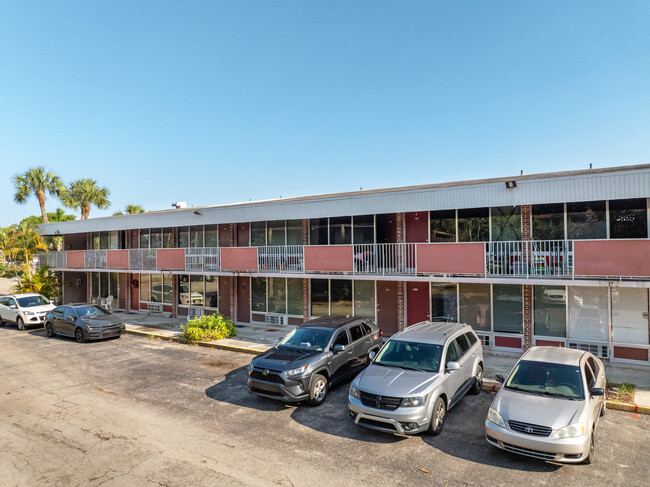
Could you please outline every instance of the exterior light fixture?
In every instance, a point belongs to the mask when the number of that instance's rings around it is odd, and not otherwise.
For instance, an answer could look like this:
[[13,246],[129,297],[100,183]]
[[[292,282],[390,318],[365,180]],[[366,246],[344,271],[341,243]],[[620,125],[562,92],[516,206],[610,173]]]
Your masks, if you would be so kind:
[[55,233],[56,235],[60,235],[61,234],[60,230],[56,230]]
[[515,180],[510,180],[512,181],[506,181],[505,184],[506,188],[509,189],[513,189],[517,187],[517,184]]
[[202,215],[202,212],[198,210],[195,210],[193,213],[198,216]]

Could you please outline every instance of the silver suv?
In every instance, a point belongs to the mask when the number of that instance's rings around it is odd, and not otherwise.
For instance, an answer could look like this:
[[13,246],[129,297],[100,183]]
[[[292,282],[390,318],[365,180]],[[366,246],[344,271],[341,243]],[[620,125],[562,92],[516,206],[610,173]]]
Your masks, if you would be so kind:
[[15,323],[21,331],[27,326],[34,325],[43,325],[47,313],[56,307],[55,305],[42,295],[35,293],[25,293],[0,296],[0,325],[6,323]]
[[452,407],[468,392],[478,394],[482,388],[483,366],[482,344],[470,326],[462,324],[422,322],[395,335],[386,343],[367,368],[355,378],[350,387],[348,410],[356,424],[372,429],[397,434],[413,434],[428,430],[432,435],[438,435],[442,430],[446,411]]

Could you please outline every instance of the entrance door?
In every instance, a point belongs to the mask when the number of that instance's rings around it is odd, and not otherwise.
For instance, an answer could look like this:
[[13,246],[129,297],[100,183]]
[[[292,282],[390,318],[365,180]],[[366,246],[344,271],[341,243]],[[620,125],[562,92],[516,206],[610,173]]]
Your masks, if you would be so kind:
[[250,277],[237,277],[237,322],[250,322]]
[[397,294],[398,281],[377,281],[377,323],[380,329],[382,329],[386,335],[390,336],[398,332],[398,315]]
[[406,314],[408,326],[430,319],[430,302],[429,283],[425,282],[406,282],[407,296],[407,310]]

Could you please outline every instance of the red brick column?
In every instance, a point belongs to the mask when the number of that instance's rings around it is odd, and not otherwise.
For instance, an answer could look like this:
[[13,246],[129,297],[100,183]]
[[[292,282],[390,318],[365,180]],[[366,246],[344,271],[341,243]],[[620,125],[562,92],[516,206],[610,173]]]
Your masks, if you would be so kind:
[[[172,300],[171,307],[172,305],[171,317],[177,318],[178,314],[178,309],[179,293],[178,289],[179,283],[179,276],[175,274],[172,274]],[[177,248],[177,230],[172,230],[171,235],[171,240],[170,244],[171,248]]]
[[129,278],[129,274],[124,272],[118,273],[118,299],[120,307],[127,311],[128,311],[129,307],[130,285]]
[[[402,331],[405,326],[405,297],[404,282],[399,280],[397,290],[398,323],[398,331]],[[397,243],[404,243],[404,213],[396,213],[396,239]],[[398,260],[403,258],[402,252],[398,249]]]
[[309,303],[310,299],[309,286],[309,279],[303,279],[303,321],[306,322],[311,318],[310,313],[310,308]]
[[85,273],[86,277],[86,301],[87,303],[91,303],[92,296],[92,292],[91,288],[92,286],[92,274],[91,272],[87,272]]
[[302,222],[302,237],[303,245],[309,245],[310,222],[310,220],[308,219],[303,219]]
[[[523,316],[524,351],[532,346],[533,328],[533,290],[531,285],[523,285],[523,299],[524,305]],[[522,239],[525,243],[523,249],[523,254],[524,262],[529,262],[530,258],[530,242],[532,239],[532,209],[531,205],[521,205],[522,234]]]
[[[235,299],[237,294],[236,279],[235,277],[229,277],[230,285],[230,303],[229,310],[230,316],[233,322],[237,321],[235,306]],[[234,244],[234,237],[233,239],[233,246]]]

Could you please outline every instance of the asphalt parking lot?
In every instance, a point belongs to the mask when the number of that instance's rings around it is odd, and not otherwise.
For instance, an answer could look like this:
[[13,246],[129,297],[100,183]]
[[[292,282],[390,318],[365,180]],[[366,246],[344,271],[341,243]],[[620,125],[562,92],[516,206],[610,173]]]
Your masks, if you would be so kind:
[[593,465],[556,465],[509,454],[488,446],[483,437],[483,422],[493,395],[467,396],[448,414],[444,432],[438,437],[419,436],[403,438],[362,429],[352,424],[346,409],[347,385],[335,388],[321,408],[288,406],[248,394],[245,387],[246,367],[252,356],[187,346],[126,335],[116,340],[79,344],[67,338],[46,339],[42,330],[20,332],[11,326],[0,327],[0,485],[185,485],[504,485],[648,485],[650,417],[610,410],[600,425],[596,442],[596,459]]

